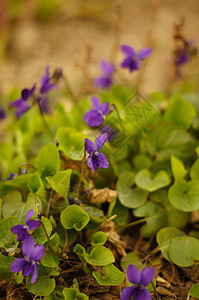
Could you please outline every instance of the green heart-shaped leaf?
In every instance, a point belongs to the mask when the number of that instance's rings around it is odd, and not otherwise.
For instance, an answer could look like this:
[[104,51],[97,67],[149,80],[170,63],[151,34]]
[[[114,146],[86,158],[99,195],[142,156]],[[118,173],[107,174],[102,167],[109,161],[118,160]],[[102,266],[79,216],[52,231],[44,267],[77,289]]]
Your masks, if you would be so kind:
[[187,212],[199,209],[199,180],[192,180],[188,182],[182,179],[179,179],[175,181],[175,183],[170,187],[169,192],[169,200],[172,205],[178,209]]
[[91,250],[90,254],[85,254],[85,258],[88,263],[92,265],[101,266],[107,265],[112,263],[115,262],[115,258],[114,258],[113,254],[110,249],[103,246],[96,246]]
[[112,264],[108,265],[107,265],[102,268],[103,274],[97,271],[93,271],[92,274],[96,279],[99,284],[102,285],[110,285],[114,286],[118,285],[125,280],[125,274],[122,272]]
[[64,209],[61,214],[61,222],[64,228],[68,229],[72,229],[73,228],[78,231],[81,231],[88,223],[90,219],[90,218],[87,212],[86,212],[79,206],[75,204],[73,205],[71,205]]
[[121,260],[121,265],[122,269],[126,272],[126,270],[129,264],[133,264],[138,267],[139,270],[141,270],[143,266],[142,261],[142,260],[138,255],[136,252],[132,251],[130,252],[125,256],[124,255],[122,259]]
[[187,267],[193,265],[195,262],[195,260],[199,260],[199,240],[196,239],[192,237],[179,237],[174,239],[173,239],[170,245],[168,250],[170,259],[177,265],[181,267]]
[[25,224],[25,219],[27,212],[31,209],[36,210],[35,202],[35,198],[31,193],[29,194],[26,202],[25,202],[22,200],[22,196],[20,192],[16,190],[14,190],[10,192],[5,196],[4,201],[2,207],[2,213],[4,218],[6,218],[9,216],[14,216],[19,218],[19,221]]
[[87,137],[84,133],[80,132],[76,132],[73,128],[67,127],[63,127],[59,128],[57,133],[57,137],[59,144],[59,149],[63,151],[69,157],[74,160],[82,160],[84,155],[84,150],[85,138],[87,138]]
[[12,227],[19,224],[19,220],[17,217],[11,216],[5,219],[2,219],[0,222],[0,247],[4,247],[4,245],[7,245],[7,247],[12,247],[16,242],[17,237],[15,233],[14,235],[10,230]]
[[192,297],[199,298],[199,283],[195,284],[194,283],[189,291],[189,293]]
[[84,293],[79,293],[78,289],[75,287],[71,287],[73,288],[66,288],[63,290],[64,298],[66,300],[89,300],[87,296],[88,295],[82,294]]
[[187,235],[178,229],[174,227],[168,227],[160,229],[156,236],[157,243],[159,244],[161,251],[165,258],[170,261],[168,250],[168,248],[173,238],[184,236],[186,236]]
[[190,103],[177,95],[176,95],[169,104],[165,114],[165,118],[167,121],[171,121],[187,129],[189,128],[193,119],[196,114],[196,112],[194,108],[191,103]]
[[126,171],[128,172],[123,172],[119,177],[116,188],[118,192],[118,197],[121,203],[125,206],[129,208],[136,208],[143,204],[146,200],[148,194],[147,191],[141,189],[137,187],[133,188],[131,188],[135,180],[135,174],[132,172],[130,172]]
[[134,210],[134,212],[135,216],[140,217],[145,217],[144,219],[146,222],[146,224],[142,226],[141,231],[143,235],[143,236],[148,237],[154,234],[161,228],[165,226],[167,221],[166,218],[166,213],[164,208],[159,204],[151,201],[147,201],[145,204]]
[[[61,195],[67,199],[68,190],[70,186],[70,179],[72,171],[73,170],[69,169],[67,170],[61,171],[56,173],[53,177],[47,177],[46,179],[50,185],[57,193]],[[68,201],[67,202],[68,204]]]
[[196,180],[194,179],[198,180],[199,178],[199,159],[197,159],[194,163],[190,169],[190,175],[191,179]]
[[11,273],[10,267],[11,263],[15,260],[13,257],[6,256],[1,253],[0,254],[0,278],[1,280],[5,280],[5,278],[8,282],[11,278],[13,280],[16,276],[17,275],[12,272]]
[[183,158],[192,157],[193,153],[194,153],[195,143],[193,139],[189,133],[182,128],[179,128],[179,126],[171,123],[165,122],[161,122],[163,123],[159,123],[150,129],[147,135],[146,140],[146,146],[149,152],[153,155],[155,155],[158,161],[168,160],[172,154],[178,156],[176,157]]
[[107,239],[107,237],[106,233],[102,231],[97,231],[99,232],[94,233],[92,236],[91,242],[92,246],[102,246],[106,243]]
[[47,296],[51,294],[55,288],[55,279],[50,277],[51,274],[49,273],[48,269],[51,270],[49,269],[51,268],[46,268],[41,265],[38,265],[38,277],[35,283],[33,284],[30,283],[30,282],[32,275],[32,274],[27,278],[26,283],[28,288],[32,293],[37,295],[38,296]]
[[152,179],[152,176],[149,171],[150,170],[144,169],[143,169],[137,173],[135,177],[135,181],[138,187],[139,187],[145,190],[152,192],[166,186],[170,183],[170,179],[167,173],[164,171],[163,170],[156,173],[154,177]]
[[56,172],[60,170],[60,159],[58,150],[55,144],[49,144],[40,149],[40,150],[35,160],[35,166],[41,173],[41,177],[43,178],[54,175]]
[[173,175],[175,179],[182,178],[186,175],[187,171],[184,166],[181,160],[180,160],[176,157],[173,155],[171,157],[171,167]]

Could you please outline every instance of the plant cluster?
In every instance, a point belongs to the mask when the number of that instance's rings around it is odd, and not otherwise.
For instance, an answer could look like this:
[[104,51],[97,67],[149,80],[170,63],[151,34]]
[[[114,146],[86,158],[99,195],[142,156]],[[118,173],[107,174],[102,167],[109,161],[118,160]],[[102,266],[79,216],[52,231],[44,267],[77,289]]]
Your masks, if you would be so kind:
[[[16,111],[16,119],[6,113],[1,119],[6,129],[0,150],[2,180],[0,184],[0,209],[1,213],[0,230],[0,279],[26,285],[31,294],[41,299],[88,299],[90,295],[82,292],[81,277],[92,276],[101,286],[119,286],[121,290],[121,299],[148,300],[156,296],[155,268],[157,264],[152,250],[140,255],[130,249],[122,238],[122,233],[126,231],[133,236],[139,230],[143,238],[156,238],[156,253],[161,252],[165,259],[180,267],[189,267],[199,260],[199,239],[198,223],[199,197],[199,113],[198,94],[195,87],[185,82],[176,90],[171,93],[155,92],[145,99],[135,89],[124,84],[114,84],[113,76],[117,69],[113,64],[103,61],[101,65],[102,73],[94,82],[95,86],[103,88],[99,93],[99,97],[91,97],[92,109],[89,96],[79,100],[68,113],[63,103],[58,103],[50,114],[50,102],[56,95],[71,96],[68,89],[58,90],[58,84],[64,77],[62,69],[57,68],[51,77],[48,66],[37,93],[35,83],[31,89],[23,89],[18,100],[14,90],[10,96],[13,100],[10,104]],[[123,45],[121,49],[125,56],[121,66],[131,72],[139,69],[152,50],[148,48],[137,52],[129,46]],[[196,296],[199,288],[198,283],[191,288],[190,295]],[[129,281],[125,280],[125,271]]]

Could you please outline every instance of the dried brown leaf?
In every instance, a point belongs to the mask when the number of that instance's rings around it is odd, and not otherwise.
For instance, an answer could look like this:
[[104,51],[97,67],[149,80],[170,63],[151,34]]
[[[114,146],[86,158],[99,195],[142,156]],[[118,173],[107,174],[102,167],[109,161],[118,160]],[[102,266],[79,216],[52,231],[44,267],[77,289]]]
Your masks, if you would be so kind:
[[91,190],[92,197],[91,199],[91,203],[95,204],[96,203],[112,202],[117,196],[117,191],[109,189],[110,188],[105,188],[103,189],[95,189]]

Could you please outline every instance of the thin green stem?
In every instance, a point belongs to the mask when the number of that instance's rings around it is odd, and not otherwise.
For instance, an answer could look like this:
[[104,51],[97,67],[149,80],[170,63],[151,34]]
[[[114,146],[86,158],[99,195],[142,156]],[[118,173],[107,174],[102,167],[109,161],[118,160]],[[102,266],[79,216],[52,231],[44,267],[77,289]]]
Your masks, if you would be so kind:
[[77,190],[74,200],[75,200],[76,203],[78,200],[80,187],[83,175],[84,168],[85,164],[86,156],[86,151],[84,147],[84,155],[82,165],[82,167],[79,179]]
[[53,189],[51,189],[48,202],[46,212],[46,218],[48,218],[50,208],[51,200],[53,193]]
[[45,252],[57,257],[59,257],[59,258],[64,260],[65,259],[67,258],[65,257],[64,257],[58,254],[54,253],[53,253],[50,251],[45,249]]
[[130,227],[140,224],[146,221],[146,218],[133,222],[126,224],[119,228],[117,231],[119,233]]
[[67,77],[65,76],[67,75],[63,75],[62,77],[66,87],[66,89],[71,97],[74,101],[75,103],[77,99],[72,90],[69,82]]
[[116,106],[114,104],[114,107],[116,111],[119,121],[122,131],[125,137],[126,137],[125,131],[124,127],[122,123],[122,118],[121,120],[120,114]]
[[45,127],[47,132],[48,132],[50,136],[54,141],[54,136],[48,124],[49,123],[47,123],[42,110],[38,102],[39,111],[43,122],[44,126]]
[[40,222],[43,228],[45,233],[48,240],[48,241],[55,252],[57,252],[57,250],[52,243],[49,237],[45,227],[42,221],[40,219]]

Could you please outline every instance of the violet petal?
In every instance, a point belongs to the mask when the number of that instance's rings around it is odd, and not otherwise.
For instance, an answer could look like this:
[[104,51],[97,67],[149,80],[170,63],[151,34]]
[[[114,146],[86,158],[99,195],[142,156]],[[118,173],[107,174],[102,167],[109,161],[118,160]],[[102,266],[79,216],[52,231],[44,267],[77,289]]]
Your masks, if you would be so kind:
[[110,167],[109,166],[108,160],[107,159],[105,155],[101,153],[98,153],[98,157],[99,167],[106,168]]
[[87,138],[85,140],[85,150],[88,151],[86,152],[90,154],[96,150],[95,144],[90,140]]
[[103,103],[100,108],[100,110],[101,110],[103,115],[107,115],[109,107],[109,103],[107,102],[105,103]]
[[32,273],[33,269],[33,267],[32,263],[31,263],[27,261],[26,262],[23,267],[22,272],[23,276],[27,277],[28,276]]
[[99,163],[97,157],[95,156],[90,155],[88,158],[88,166],[94,171],[99,168]]
[[25,102],[23,98],[20,98],[14,101],[10,104],[12,107],[20,108],[24,103]]
[[33,230],[39,227],[40,225],[40,221],[38,220],[31,220],[27,222],[27,226],[28,226],[30,230]]
[[44,247],[43,245],[39,245],[34,247],[29,255],[30,260],[32,260],[38,262],[40,261],[44,254]]
[[143,269],[141,273],[141,277],[140,284],[144,284],[142,285],[146,286],[153,280],[155,273],[155,269],[153,266],[148,268]]
[[150,294],[146,288],[142,289],[144,288],[141,289],[141,288],[137,286],[133,291],[132,296],[133,294],[133,299],[136,300],[151,300],[151,298]]
[[102,124],[104,120],[101,114],[97,112],[97,113],[92,115],[88,121],[87,123],[90,127],[94,127],[98,126]]
[[21,106],[17,108],[16,114],[17,118],[21,117],[24,113],[30,109],[30,105],[27,105],[24,100],[22,104],[21,102]]
[[109,134],[105,133],[101,135],[96,138],[95,141],[97,149],[97,151],[99,151],[107,140],[108,140],[108,135]]
[[35,243],[34,239],[30,236],[26,237],[22,244],[22,250],[25,256],[29,258],[29,256],[32,251],[35,247]]
[[38,274],[37,264],[36,263],[33,265],[34,269],[32,277],[30,281],[31,284],[34,284],[36,282]]
[[141,273],[137,267],[135,265],[131,264],[129,265],[128,266],[126,272],[128,280],[132,283],[135,284],[140,284],[141,277]]
[[96,97],[92,97],[91,100],[93,109],[95,110],[99,110],[101,104],[99,99]]
[[101,61],[100,66],[102,71],[105,75],[110,77],[110,75],[111,77],[115,69],[114,65],[109,63],[105,61]]
[[144,48],[146,49],[142,49],[137,53],[137,57],[142,60],[148,57],[149,57],[150,53],[151,55],[152,49],[150,48]]
[[130,286],[132,287],[127,287],[123,289],[120,297],[120,300],[131,300],[131,297],[133,293],[133,291],[135,288],[135,286]]
[[96,78],[94,82],[95,87],[100,88],[109,89],[109,88],[112,84],[112,79],[108,77],[103,76],[99,76],[101,77]]
[[130,57],[126,57],[128,58],[125,58],[121,64],[121,67],[124,68],[129,68],[130,65],[132,65],[132,61],[135,61]]
[[10,266],[10,270],[13,272],[20,272],[27,261],[25,258],[17,258],[16,260],[12,262]]
[[20,225],[16,225],[14,226],[10,229],[12,233],[17,234],[19,234],[20,233],[23,228],[24,230],[24,225],[18,224]]
[[131,47],[127,45],[122,45],[121,47],[121,51],[127,56],[131,56],[135,55],[135,51],[134,48]]
[[84,116],[84,121],[87,122],[88,126],[93,127],[101,125],[103,121],[103,117],[102,117],[101,113],[100,113],[96,110],[91,110],[87,112]]
[[27,90],[26,88],[22,90],[21,94],[23,99],[27,101],[29,97],[30,92],[28,88]]
[[18,241],[22,241],[29,236],[28,230],[24,228],[25,229],[22,229],[18,235],[17,240]]
[[34,210],[32,209],[28,211],[26,215],[26,225],[28,221],[34,214]]

